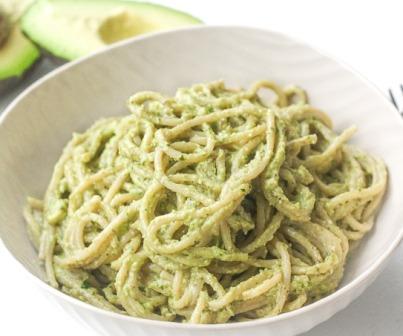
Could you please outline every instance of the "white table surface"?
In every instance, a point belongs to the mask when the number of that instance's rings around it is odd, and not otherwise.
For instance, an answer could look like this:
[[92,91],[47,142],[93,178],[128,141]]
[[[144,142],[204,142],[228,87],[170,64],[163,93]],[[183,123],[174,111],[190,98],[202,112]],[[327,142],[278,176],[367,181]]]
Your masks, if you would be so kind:
[[[392,1],[333,1],[249,0],[245,1],[229,0],[179,0],[167,1],[159,0],[160,3],[173,6],[191,13],[210,24],[227,24],[255,26],[280,31],[308,42],[350,64],[384,90],[403,81],[403,60],[402,23],[403,4],[400,0]],[[42,295],[23,270],[11,257],[0,242],[0,263],[1,267],[0,284],[1,291],[0,310],[0,335],[8,336],[19,335],[63,336],[80,335],[96,336],[95,332],[79,324]],[[309,336],[338,336],[351,335],[360,336],[379,335],[394,336],[403,335],[403,244],[401,244],[384,271],[369,289],[346,309],[304,335]],[[45,60],[32,74],[27,80],[11,92],[0,96],[0,110],[27,85],[54,67]]]

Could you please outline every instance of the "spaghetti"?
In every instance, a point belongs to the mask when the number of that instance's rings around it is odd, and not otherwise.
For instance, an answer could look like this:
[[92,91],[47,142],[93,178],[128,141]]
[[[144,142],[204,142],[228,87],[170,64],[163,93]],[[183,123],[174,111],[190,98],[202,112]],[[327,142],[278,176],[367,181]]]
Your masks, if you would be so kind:
[[[271,82],[259,81],[247,90],[227,89],[222,81],[178,89],[174,97],[166,97],[154,92],[137,93],[129,99],[128,106],[132,113],[128,116],[100,120],[82,134],[74,134],[56,165],[44,201],[29,197],[24,213],[30,235],[45,266],[49,283],[68,294],[98,307],[143,318],[194,323],[218,323],[249,320],[295,310],[335,291],[341,279],[350,242],[361,239],[371,228],[387,184],[387,171],[381,161],[346,143],[356,130],[352,127],[339,134],[333,132],[330,117],[308,104],[305,92],[297,87],[282,88]],[[260,93],[268,89],[276,98],[266,103]]]

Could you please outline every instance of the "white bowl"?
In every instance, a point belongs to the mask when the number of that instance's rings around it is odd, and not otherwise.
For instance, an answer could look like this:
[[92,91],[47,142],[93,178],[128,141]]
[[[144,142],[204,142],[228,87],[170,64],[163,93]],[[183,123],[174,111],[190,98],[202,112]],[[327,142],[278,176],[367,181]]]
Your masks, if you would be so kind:
[[[255,335],[294,335],[308,330],[345,307],[362,292],[377,276],[402,237],[403,199],[403,122],[391,105],[372,85],[347,67],[304,44],[277,33],[243,27],[213,27],[204,26],[156,34],[128,41],[84,59],[64,66],[41,79],[22,94],[8,107],[1,119],[0,130],[0,235],[7,248],[49,295],[53,297],[67,310],[104,335],[227,335],[238,335],[243,332]],[[312,104],[329,112],[338,130],[355,123],[360,129],[354,141],[367,150],[384,158],[390,173],[389,188],[375,227],[349,259],[345,276],[339,290],[324,299],[295,311],[278,316],[254,321],[217,325],[194,325],[154,321],[124,316],[101,310],[63,294],[44,283],[44,273],[38,261],[36,253],[28,239],[21,211],[27,195],[43,195],[55,163],[72,132],[85,129],[100,117],[127,114],[125,103],[128,96],[137,91],[149,89],[171,94],[178,87],[220,78],[225,79],[228,84],[246,86],[257,79],[270,79],[283,84],[294,83],[308,90]]]

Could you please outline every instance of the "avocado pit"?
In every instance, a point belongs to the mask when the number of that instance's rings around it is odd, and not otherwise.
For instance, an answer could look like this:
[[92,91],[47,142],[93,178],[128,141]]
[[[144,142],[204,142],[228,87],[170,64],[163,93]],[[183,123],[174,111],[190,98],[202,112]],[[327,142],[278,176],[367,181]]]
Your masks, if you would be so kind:
[[0,11],[0,47],[2,47],[6,41],[9,35],[10,31],[10,24],[9,20],[4,13]]

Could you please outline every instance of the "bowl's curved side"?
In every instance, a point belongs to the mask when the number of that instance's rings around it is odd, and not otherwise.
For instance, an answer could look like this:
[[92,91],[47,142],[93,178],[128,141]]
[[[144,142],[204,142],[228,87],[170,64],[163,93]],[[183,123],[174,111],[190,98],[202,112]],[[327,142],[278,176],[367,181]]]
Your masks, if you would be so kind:
[[[289,335],[309,329],[341,309],[361,293],[375,277],[403,235],[403,231],[399,224],[403,211],[399,204],[403,194],[398,186],[403,185],[401,149],[403,142],[403,123],[388,103],[374,87],[339,63],[309,47],[280,34],[254,29],[238,27],[203,27],[160,33],[126,42],[76,62],[64,66],[37,82],[15,100],[7,109],[0,122],[0,150],[2,157],[0,164],[0,235],[13,256],[34,276],[43,279],[43,271],[28,240],[21,214],[25,196],[29,194],[41,196],[48,181],[54,164],[72,131],[85,129],[98,118],[126,113],[124,103],[129,95],[137,91],[150,89],[171,94],[179,86],[187,86],[193,83],[225,78],[229,84],[246,86],[258,78],[269,78],[283,84],[296,83],[307,89],[313,104],[329,112],[339,129],[350,124],[352,119],[358,124],[360,130],[356,141],[362,147],[385,158],[390,169],[391,182],[384,207],[380,214],[377,226],[364,242],[350,262],[342,288],[335,293],[302,309],[275,317],[234,324],[201,326],[195,326],[137,319],[106,312],[69,297],[45,285],[43,287],[71,310],[75,310],[91,324],[109,324],[123,335],[134,328],[147,328],[148,333],[162,329],[180,331],[184,335],[190,332],[206,335],[213,330],[227,335],[241,328],[255,328],[256,332],[277,331],[276,335]],[[382,131],[382,142],[373,137]]]

